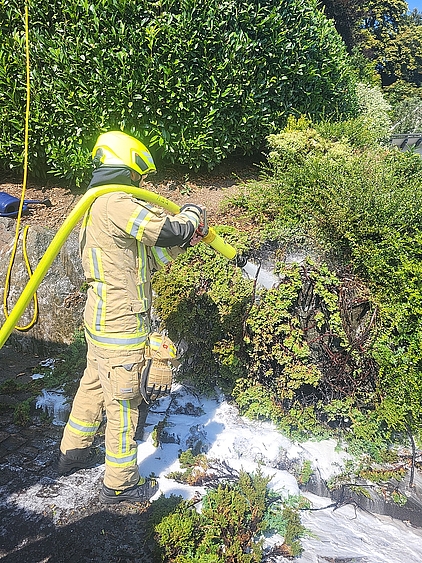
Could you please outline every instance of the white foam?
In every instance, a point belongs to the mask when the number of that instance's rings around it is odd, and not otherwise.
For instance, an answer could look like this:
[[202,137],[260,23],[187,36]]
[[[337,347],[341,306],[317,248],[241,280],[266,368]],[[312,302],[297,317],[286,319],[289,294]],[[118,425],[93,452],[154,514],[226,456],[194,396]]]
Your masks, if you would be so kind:
[[267,270],[262,267],[256,265],[249,261],[248,261],[242,269],[244,273],[248,278],[256,280],[258,285],[262,286],[268,289],[272,288],[279,283],[279,279],[274,273]]
[[62,390],[47,390],[43,389],[41,396],[37,397],[36,408],[40,408],[50,416],[54,425],[64,425],[67,421],[68,415],[70,411],[70,405]]

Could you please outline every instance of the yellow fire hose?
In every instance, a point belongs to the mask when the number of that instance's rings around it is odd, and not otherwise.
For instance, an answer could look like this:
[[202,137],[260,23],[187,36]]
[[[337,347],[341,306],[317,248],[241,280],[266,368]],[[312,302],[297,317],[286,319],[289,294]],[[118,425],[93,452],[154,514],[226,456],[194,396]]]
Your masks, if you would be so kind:
[[[25,8],[25,44],[26,66],[26,93],[27,91],[25,118],[24,149],[24,161],[23,168],[24,172],[22,190],[17,216],[15,232],[15,237],[4,287],[3,300],[3,311],[6,318],[8,318],[9,314],[7,302],[9,294],[12,271],[19,241],[20,223],[25,201],[25,193],[27,185],[28,173],[29,132],[30,94],[30,77],[29,44],[28,21],[29,23],[28,8],[27,2]],[[32,319],[26,326],[15,326],[17,330],[25,331],[31,328],[36,323],[38,315],[38,302],[36,292],[33,295],[34,306]],[[27,254],[26,243],[29,226],[25,226],[23,231],[22,246],[22,250],[25,263],[29,276],[33,275]]]
[[[90,189],[81,199],[65,220],[63,224],[57,232],[33,273],[22,293],[0,330],[0,349],[8,338],[37,290],[49,268],[66,240],[75,226],[92,204],[99,196],[112,192],[119,191],[128,193],[139,199],[159,206],[171,213],[176,214],[180,212],[180,207],[162,196],[144,189],[130,186],[110,185]],[[236,256],[236,250],[219,236],[211,226],[203,241],[230,260]]]

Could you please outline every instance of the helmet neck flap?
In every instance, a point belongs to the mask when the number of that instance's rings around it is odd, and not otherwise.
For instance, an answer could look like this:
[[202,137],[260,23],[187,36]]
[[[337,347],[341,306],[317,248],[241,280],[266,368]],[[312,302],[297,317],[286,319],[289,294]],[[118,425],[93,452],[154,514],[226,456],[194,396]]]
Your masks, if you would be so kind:
[[94,169],[90,183],[87,189],[98,187],[104,185],[112,184],[125,185],[133,185],[131,178],[131,174],[129,169],[125,167],[110,167],[102,165],[98,168]]

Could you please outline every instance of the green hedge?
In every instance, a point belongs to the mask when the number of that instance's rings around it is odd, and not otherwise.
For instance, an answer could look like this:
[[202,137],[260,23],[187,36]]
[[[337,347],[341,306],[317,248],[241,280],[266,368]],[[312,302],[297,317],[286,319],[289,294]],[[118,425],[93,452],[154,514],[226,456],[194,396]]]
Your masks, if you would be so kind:
[[[111,128],[121,129],[144,140],[156,157],[193,167],[212,166],[236,151],[244,153],[262,146],[266,136],[284,125],[287,114],[338,115],[354,111],[354,98],[345,49],[333,26],[317,8],[317,1],[195,0],[150,2],[145,0],[85,0],[41,2],[34,0],[29,9],[31,76],[30,168],[35,177],[49,172],[79,184],[83,182],[90,151],[98,134]],[[0,169],[18,170],[22,165],[24,120],[26,99],[24,3],[16,0],[3,0],[0,14]]]

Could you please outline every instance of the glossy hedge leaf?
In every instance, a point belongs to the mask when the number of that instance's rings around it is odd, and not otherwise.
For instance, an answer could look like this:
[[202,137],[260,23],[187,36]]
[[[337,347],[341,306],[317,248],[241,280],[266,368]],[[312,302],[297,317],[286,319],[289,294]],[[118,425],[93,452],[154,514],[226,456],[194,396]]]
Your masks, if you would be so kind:
[[[335,115],[349,112],[353,108],[352,92],[344,47],[333,26],[317,8],[317,1],[229,0],[187,0],[181,3],[168,0],[155,3],[147,1],[53,0],[47,4],[34,0],[30,6],[30,34],[32,95],[31,114],[31,145],[38,148],[30,154],[30,165],[34,173],[49,172],[82,183],[91,147],[99,133],[112,128],[122,129],[141,138],[156,156],[193,167],[213,166],[233,152],[247,152],[262,147],[268,134],[280,130],[289,114]],[[25,95],[24,28],[21,3],[16,0],[4,0],[0,16],[0,86],[2,109],[0,116],[0,167],[18,168],[22,160]]]

